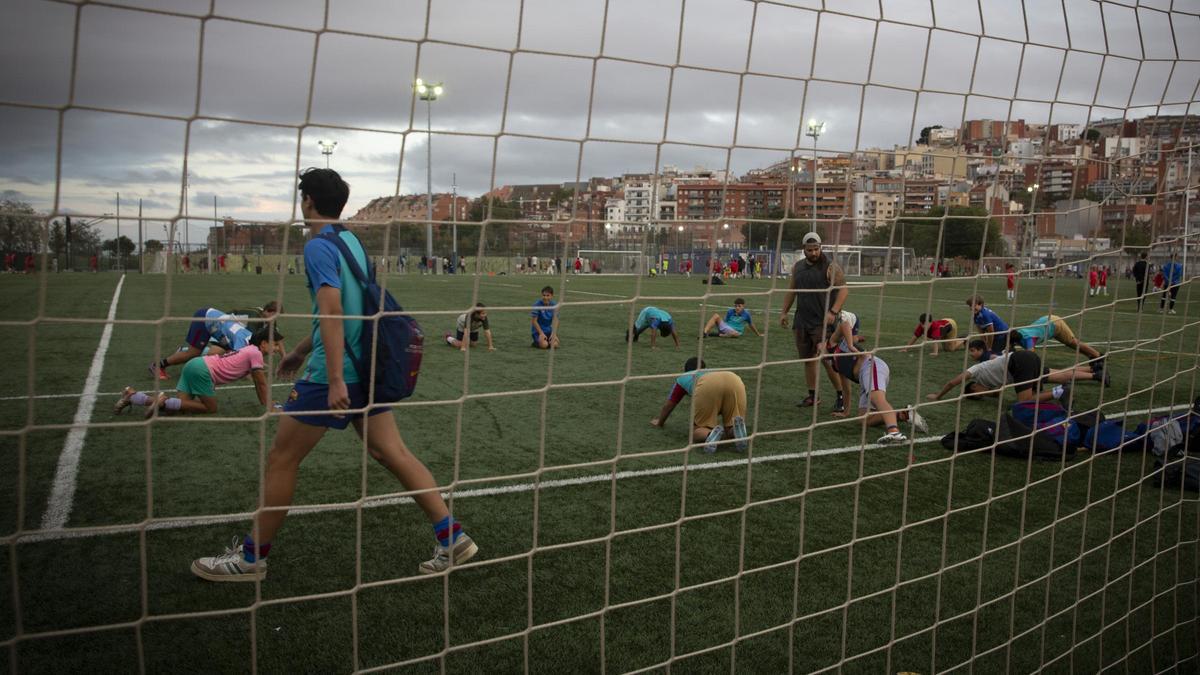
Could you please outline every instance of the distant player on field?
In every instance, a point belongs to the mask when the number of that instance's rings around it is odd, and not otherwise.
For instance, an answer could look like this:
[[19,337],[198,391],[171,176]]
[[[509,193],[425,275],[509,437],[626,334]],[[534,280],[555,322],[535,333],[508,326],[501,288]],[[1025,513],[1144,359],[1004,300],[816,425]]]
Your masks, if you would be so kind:
[[[664,337],[671,337],[677,350],[680,346],[678,336],[674,326],[672,316],[666,311],[656,307],[648,306],[639,313],[635,320],[631,339],[636,342],[643,331],[650,330],[651,347],[656,349],[656,337],[660,334]],[[626,330],[626,339],[630,339],[630,331]]]
[[733,307],[728,309],[723,318],[717,313],[712,314],[704,328],[704,335],[714,337],[741,337],[748,328],[761,338],[762,334],[752,322],[751,314],[745,307],[745,299],[736,297]]
[[557,330],[558,325],[557,302],[553,299],[554,291],[551,286],[544,286],[541,291],[541,299],[534,303],[531,313],[531,328],[532,346],[542,349],[558,348],[560,345]]
[[[149,365],[151,375],[161,380],[169,379],[165,369],[170,366],[182,364],[204,353],[206,347],[212,353],[237,350],[249,344],[254,332],[245,325],[250,318],[268,319],[276,315],[279,310],[277,303],[271,300],[262,307],[227,312],[211,307],[202,308],[196,311],[183,345],[176,353]],[[282,343],[272,343],[272,349],[282,349]]]
[[[860,393],[858,404],[859,415],[864,416],[863,424],[867,426],[885,425],[886,433],[876,441],[881,444],[900,443],[909,440],[899,429],[899,422],[911,421],[917,432],[924,433],[929,430],[923,417],[913,409],[895,410],[887,398],[886,391],[890,381],[890,368],[880,357],[866,352],[860,352],[856,354],[842,355],[834,357],[836,371],[843,377],[843,395],[848,401],[851,391],[850,382],[860,383]],[[846,412],[834,413],[834,417],[845,417]]]
[[449,346],[458,348],[462,351],[467,351],[468,346],[473,346],[479,341],[479,331],[482,330],[486,338],[488,351],[495,351],[487,314],[486,307],[483,303],[477,303],[474,310],[459,315],[456,322],[456,333],[452,337],[448,332],[444,337]]
[[[1183,281],[1184,272],[1182,264],[1172,255],[1171,261],[1162,267],[1163,285],[1163,290],[1160,301],[1160,313],[1166,311],[1170,314],[1176,314],[1175,305],[1180,286]],[[1166,308],[1169,299],[1169,310]]]
[[956,351],[964,347],[964,340],[958,338],[957,322],[952,318],[935,319],[930,315],[922,313],[919,318],[919,322],[913,332],[913,336],[906,345],[900,351],[905,352],[920,339],[927,336],[932,342],[931,356],[937,356],[941,347],[948,351]]
[[743,451],[747,448],[747,432],[745,422],[747,403],[745,386],[738,374],[728,371],[707,371],[705,363],[696,357],[690,357],[684,364],[684,373],[676,379],[667,400],[656,417],[651,420],[650,425],[662,428],[676,406],[688,395],[692,395],[694,400],[691,442],[705,442],[704,451],[708,453],[715,452],[717,443],[728,435],[732,435],[738,450]]
[[1005,267],[1006,273],[1006,282],[1007,294],[1006,296],[1008,300],[1015,300],[1016,296],[1016,278],[1015,269],[1012,263],[1006,263]]
[[966,304],[971,308],[973,315],[973,324],[979,331],[988,351],[998,351],[1003,349],[1003,345],[1007,339],[1010,328],[1008,324],[992,310],[988,308],[982,295],[976,294],[966,298]]
[[119,414],[130,405],[147,406],[146,417],[152,417],[157,409],[162,414],[178,413],[195,414],[212,414],[217,412],[216,386],[227,384],[251,375],[260,405],[267,406],[270,398],[264,367],[264,354],[275,351],[273,338],[282,338],[280,334],[274,332],[272,326],[263,326],[250,337],[249,344],[237,350],[213,354],[189,361],[183,368],[177,385],[178,397],[169,397],[164,391],[156,397],[126,386],[121,397],[114,407],[114,414]]

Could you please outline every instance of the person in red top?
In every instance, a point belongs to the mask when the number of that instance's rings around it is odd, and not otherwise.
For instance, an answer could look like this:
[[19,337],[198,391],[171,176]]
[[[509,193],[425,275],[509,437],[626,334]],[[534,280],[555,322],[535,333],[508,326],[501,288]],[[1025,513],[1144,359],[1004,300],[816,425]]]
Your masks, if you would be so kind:
[[937,356],[941,347],[948,351],[956,351],[965,347],[965,340],[958,338],[956,321],[951,318],[933,319],[929,314],[920,314],[919,322],[914,331],[913,336],[906,345],[900,351],[905,352],[921,338],[926,336],[933,341],[931,356]]
[[1106,296],[1108,295],[1107,284],[1109,273],[1109,266],[1102,266],[1098,273],[1099,292]]
[[186,253],[182,258],[182,264],[184,272],[190,272],[191,266],[190,258]]
[[6,253],[4,259],[4,271],[11,272],[15,272],[15,263],[16,253]]
[[1153,282],[1155,289],[1161,289],[1165,287],[1165,278],[1160,267],[1153,278]]
[[1094,296],[1098,293],[1099,277],[1098,269],[1094,266],[1090,266],[1088,277],[1089,292],[1089,296]]
[[221,254],[218,259],[218,263],[219,271],[223,273],[227,271],[226,268],[226,254]]
[[1016,278],[1014,266],[1009,262],[1006,266],[1006,273],[1007,299],[1011,300],[1015,300],[1015,288]]
[[574,261],[574,273],[579,275],[582,271],[582,259],[578,255]]
[[739,261],[735,258],[730,261],[729,266],[730,276],[736,278],[739,272]]
[[688,278],[692,277],[691,276],[692,266],[692,261],[689,259],[684,262],[684,270]]
[[35,262],[33,254],[27,254],[24,261],[24,272],[27,274],[32,274],[35,269]]
[[94,253],[89,259],[89,267],[90,271],[94,273],[98,272],[98,258]]

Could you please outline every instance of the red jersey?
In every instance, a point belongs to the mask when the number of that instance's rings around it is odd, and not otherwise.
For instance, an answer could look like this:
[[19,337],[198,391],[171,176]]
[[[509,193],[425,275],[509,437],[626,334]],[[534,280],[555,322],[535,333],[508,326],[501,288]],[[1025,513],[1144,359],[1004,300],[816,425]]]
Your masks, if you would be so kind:
[[27,255],[25,259],[25,272],[32,272],[34,269],[34,257],[31,255]]
[[1107,268],[1099,270],[1099,286],[1106,286],[1109,273]]
[[1006,277],[1007,289],[1011,290],[1015,288],[1015,275],[1013,272],[1009,272]]
[[735,275],[738,273],[739,268],[739,264],[737,260],[732,260],[729,264],[730,272]]
[[1099,281],[1099,275],[1097,271],[1093,269],[1089,271],[1089,287],[1094,288],[1098,285]]
[[919,323],[914,330],[914,337],[923,337],[928,331],[928,337],[935,340],[941,339],[948,330],[950,326],[950,321],[943,319],[938,319],[930,322],[927,330],[924,324]]

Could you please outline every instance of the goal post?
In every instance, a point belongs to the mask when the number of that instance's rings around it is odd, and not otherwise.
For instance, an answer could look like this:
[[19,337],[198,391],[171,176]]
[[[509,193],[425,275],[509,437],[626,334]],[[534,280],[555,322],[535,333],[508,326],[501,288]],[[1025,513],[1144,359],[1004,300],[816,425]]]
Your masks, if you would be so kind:
[[[581,272],[588,274],[642,275],[648,274],[652,261],[651,257],[638,250],[617,250],[579,249],[576,256],[581,259]],[[570,271],[574,271],[574,260],[569,262],[563,261]]]

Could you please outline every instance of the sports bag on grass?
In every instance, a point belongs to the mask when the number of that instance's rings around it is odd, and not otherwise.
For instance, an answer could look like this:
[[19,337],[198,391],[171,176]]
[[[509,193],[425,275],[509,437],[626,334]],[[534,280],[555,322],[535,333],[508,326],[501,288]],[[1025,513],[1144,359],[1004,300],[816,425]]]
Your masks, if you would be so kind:
[[[339,235],[346,228],[335,224],[334,231],[320,236],[336,245],[344,262],[363,287],[363,316],[373,316],[382,311],[385,315],[370,319],[364,319],[359,344],[354,350],[347,341],[347,350],[361,380],[368,385],[368,391],[374,403],[394,402],[410,397],[415,389],[423,353],[423,332],[418,322],[411,316],[400,314],[403,310],[390,293],[380,288],[376,282],[373,267],[368,277]],[[370,360],[375,349],[375,362],[373,372],[370,366]]]

